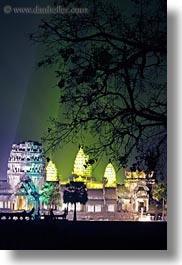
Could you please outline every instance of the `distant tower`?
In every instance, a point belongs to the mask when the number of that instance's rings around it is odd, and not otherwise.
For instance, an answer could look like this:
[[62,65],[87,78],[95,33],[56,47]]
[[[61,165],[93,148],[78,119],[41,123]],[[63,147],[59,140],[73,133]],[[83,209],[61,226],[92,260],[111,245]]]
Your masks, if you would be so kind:
[[89,156],[85,154],[82,147],[81,146],[76,156],[74,164],[74,168],[72,173],[74,174],[83,177],[81,176],[87,177],[91,177],[92,172],[92,168],[91,165],[87,165],[86,163],[88,162],[89,158]]
[[48,163],[47,167],[46,168],[46,181],[58,181],[57,170],[57,169],[54,163],[50,160]]
[[105,178],[107,179],[107,183],[106,186],[111,187],[117,186],[116,185],[116,173],[114,168],[112,164],[113,163],[109,163],[106,167],[104,175],[104,179]]
[[40,190],[45,180],[45,164],[46,162],[44,153],[42,145],[40,143],[32,141],[24,141],[26,142],[21,142],[17,144],[13,144],[12,147],[8,163],[8,168],[7,175],[8,181],[12,189],[15,191],[16,189],[17,184],[20,183],[22,177],[26,176],[30,178],[37,189],[38,190]]

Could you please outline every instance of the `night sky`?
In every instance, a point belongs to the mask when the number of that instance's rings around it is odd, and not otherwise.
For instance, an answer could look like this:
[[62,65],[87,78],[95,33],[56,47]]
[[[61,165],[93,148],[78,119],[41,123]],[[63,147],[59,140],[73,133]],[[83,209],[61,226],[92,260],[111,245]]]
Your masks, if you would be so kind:
[[[6,178],[7,160],[12,143],[16,141],[19,124],[23,110],[23,107],[28,90],[29,90],[33,73],[33,65],[35,64],[36,52],[35,48],[33,47],[25,36],[25,32],[33,30],[38,23],[39,17],[7,15],[3,13],[2,9],[4,5],[7,5],[7,1],[1,0],[0,27],[1,36],[0,49],[1,53],[0,62],[0,77],[1,89],[0,93],[1,101],[1,109],[0,122],[1,126],[0,135],[0,178]],[[8,1],[9,4],[16,1]],[[26,2],[21,0],[22,4]]]
[[[27,34],[35,31],[43,15],[19,14],[4,14],[3,7],[7,5],[28,7],[26,6],[45,5],[50,4],[51,6],[52,1],[40,0],[32,0],[28,1],[24,0],[1,0],[0,9],[0,30],[1,34],[0,51],[0,81],[1,85],[0,96],[0,103],[1,109],[0,122],[1,126],[0,133],[0,179],[6,179],[7,173],[7,163],[11,146],[15,142],[30,140],[40,141],[43,134],[49,126],[49,117],[56,117],[59,113],[59,90],[56,86],[56,81],[53,70],[42,69],[38,69],[36,65],[38,61],[41,47],[34,45],[28,38]],[[73,163],[79,147],[71,144],[66,146],[62,150],[58,150],[55,154],[50,154],[58,169],[59,174],[65,179],[70,175],[73,168]],[[103,176],[105,167],[109,161],[106,157],[95,169],[94,174],[100,180]],[[118,181],[120,182],[124,175],[120,172],[118,175]],[[123,7],[127,1],[122,2]]]

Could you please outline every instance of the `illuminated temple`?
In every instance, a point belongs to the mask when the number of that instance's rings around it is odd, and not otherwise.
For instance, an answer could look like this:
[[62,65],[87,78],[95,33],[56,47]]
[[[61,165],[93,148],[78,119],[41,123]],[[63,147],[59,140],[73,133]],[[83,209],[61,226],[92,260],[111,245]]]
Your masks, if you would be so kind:
[[89,160],[89,156],[85,154],[82,147],[81,146],[77,154],[75,159],[73,171],[72,173],[80,177],[88,178],[91,177],[92,173],[92,169],[91,165],[87,164]]
[[42,145],[40,143],[31,141],[22,142],[17,144],[13,144],[10,154],[8,163],[7,180],[13,193],[11,199],[11,208],[16,210],[19,209],[28,209],[34,206],[35,202],[34,196],[30,195],[34,192],[38,193],[41,189],[44,182],[45,182],[46,176],[45,172],[46,162]]
[[[92,165],[89,164],[89,156],[85,154],[82,147],[79,148],[78,152],[75,156],[71,178],[64,182],[59,179],[56,166],[51,159],[46,160],[45,157],[43,148],[40,143],[32,141],[28,141],[12,145],[8,163],[7,181],[0,181],[0,209],[19,210],[26,210],[30,209],[36,205],[36,194],[40,194],[43,183],[48,182],[55,182],[59,183],[63,193],[65,186],[70,180],[83,182],[86,184],[88,195],[88,202],[84,205],[77,204],[77,210],[82,215],[82,219],[86,218],[91,219],[102,219],[105,215],[109,220],[113,218],[117,219],[121,218],[121,214],[126,217],[126,213],[134,213],[141,212],[141,208],[145,212],[149,212],[150,200],[150,193],[155,182],[151,173],[148,177],[144,172],[137,172],[126,171],[124,183],[123,185],[118,184],[116,180],[116,171],[111,161],[107,164],[101,181],[97,181],[92,175]],[[57,207],[61,212],[66,206],[62,201],[62,206]],[[41,203],[39,207],[46,210],[46,206]],[[73,207],[70,203],[69,208],[69,212],[73,211]],[[126,218],[130,219],[129,214]]]

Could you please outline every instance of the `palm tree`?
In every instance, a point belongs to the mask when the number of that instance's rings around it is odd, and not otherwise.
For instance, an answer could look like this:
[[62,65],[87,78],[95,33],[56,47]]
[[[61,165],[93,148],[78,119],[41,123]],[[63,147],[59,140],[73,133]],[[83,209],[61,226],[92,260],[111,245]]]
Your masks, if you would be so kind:
[[48,211],[50,210],[51,198],[52,193],[53,189],[52,184],[51,186],[49,182],[45,182],[42,187],[41,193],[40,195],[40,199],[43,203],[45,205],[48,207]]
[[85,205],[88,200],[86,185],[82,182],[78,182],[70,181],[71,182],[66,185],[66,189],[64,191],[63,197],[64,203],[69,203],[74,204],[74,215],[73,220],[75,221],[77,220],[76,213],[76,205],[78,202],[84,205]]
[[54,182],[47,182],[45,183],[44,183],[42,188],[40,198],[43,203],[49,207],[47,208],[54,207],[55,210],[59,204],[60,206],[61,200],[61,193],[59,185],[57,182],[53,183]]

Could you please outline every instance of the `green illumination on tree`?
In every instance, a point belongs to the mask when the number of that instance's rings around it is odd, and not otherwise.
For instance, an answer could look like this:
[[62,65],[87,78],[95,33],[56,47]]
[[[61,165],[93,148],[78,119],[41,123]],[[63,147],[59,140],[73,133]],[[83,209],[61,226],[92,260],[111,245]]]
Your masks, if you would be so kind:
[[161,203],[162,203],[162,220],[164,217],[164,210],[165,204],[167,200],[167,186],[163,184],[159,183],[161,184],[157,184],[154,188],[152,192],[152,195],[153,199]]
[[45,184],[44,182],[41,192],[40,199],[44,204],[48,206],[48,208],[52,208],[56,209],[58,208],[56,207],[61,205],[61,192],[60,188],[59,183],[46,182]]
[[33,204],[35,209],[36,214],[38,214],[40,207],[40,203],[39,196],[40,198],[39,192],[36,186],[33,182],[31,178],[28,176],[23,176],[22,178],[21,176],[21,181],[18,183],[16,192],[21,191],[19,192],[24,191],[26,194],[28,205],[31,204],[29,205]]
[[167,199],[167,189],[166,185],[162,184],[156,184],[156,186],[154,188],[152,193],[153,199],[159,202],[163,201],[162,200],[166,201]]

